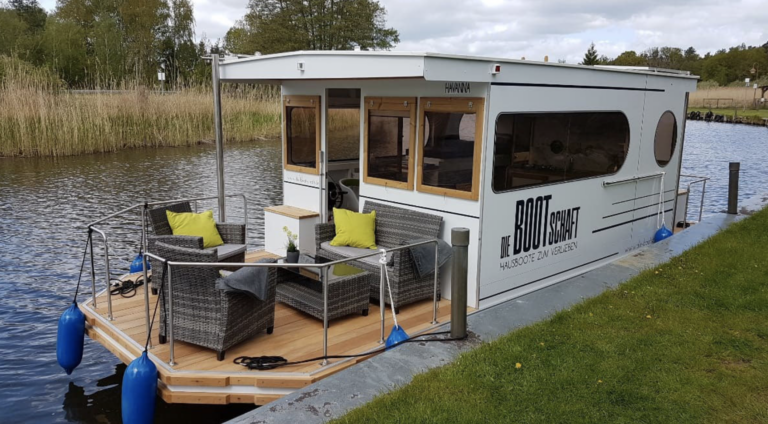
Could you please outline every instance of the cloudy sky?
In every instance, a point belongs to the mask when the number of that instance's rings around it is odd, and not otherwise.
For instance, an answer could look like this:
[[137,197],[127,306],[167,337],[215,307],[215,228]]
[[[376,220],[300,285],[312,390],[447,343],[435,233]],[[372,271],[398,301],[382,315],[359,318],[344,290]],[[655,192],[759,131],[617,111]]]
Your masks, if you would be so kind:
[[[452,0],[379,0],[388,11],[388,24],[400,31],[401,41],[397,50],[483,55],[540,60],[547,54],[551,61],[563,59],[571,63],[579,62],[591,41],[596,44],[599,53],[612,57],[628,49],[641,51],[648,47],[668,45],[682,47],[693,46],[701,53],[740,44],[761,45],[768,41],[768,0]],[[198,39],[204,35],[210,39],[220,38],[245,12],[248,0],[192,0],[194,4]],[[40,0],[45,7],[52,9],[56,0]]]

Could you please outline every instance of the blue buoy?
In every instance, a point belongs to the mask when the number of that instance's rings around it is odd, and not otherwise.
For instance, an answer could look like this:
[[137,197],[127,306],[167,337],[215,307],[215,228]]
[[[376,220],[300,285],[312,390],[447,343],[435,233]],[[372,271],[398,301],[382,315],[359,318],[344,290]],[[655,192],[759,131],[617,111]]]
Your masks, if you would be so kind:
[[149,424],[153,423],[154,419],[157,385],[157,369],[155,365],[148,357],[145,350],[140,357],[133,360],[124,373],[122,385],[122,420],[124,424]]
[[69,376],[75,368],[79,365],[82,359],[83,351],[85,328],[85,317],[75,303],[71,303],[73,304],[61,315],[58,326],[57,341],[57,361]]
[[658,229],[654,236],[654,242],[658,242],[663,240],[673,235],[673,233],[668,229],[666,227],[663,223],[662,227]]
[[399,325],[395,325],[392,329],[390,334],[385,343],[386,349],[389,349],[403,342],[404,341],[409,339],[409,337],[405,331]]
[[[129,271],[131,274],[141,272],[143,271],[143,254],[144,253],[140,252],[131,263]],[[147,263],[147,270],[149,270],[152,268],[148,260]]]

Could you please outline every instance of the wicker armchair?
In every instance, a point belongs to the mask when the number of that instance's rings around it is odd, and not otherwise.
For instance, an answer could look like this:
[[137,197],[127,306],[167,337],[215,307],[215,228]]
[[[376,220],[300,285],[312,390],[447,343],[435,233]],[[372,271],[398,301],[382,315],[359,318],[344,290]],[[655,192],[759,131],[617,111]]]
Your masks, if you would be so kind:
[[[173,302],[173,323],[174,339],[209,348],[217,352],[217,360],[223,360],[226,350],[266,330],[267,334],[271,334],[274,329],[276,288],[280,274],[278,268],[270,268],[268,274],[269,283],[267,300],[263,301],[245,294],[230,294],[216,288],[215,283],[220,274],[216,268],[208,267],[176,267],[172,269],[171,278]],[[211,262],[218,262],[217,252],[192,248],[180,247],[157,242],[155,248],[158,255],[170,261]],[[161,309],[160,332],[160,342],[165,344],[169,302],[169,281],[166,280],[163,289],[163,305]],[[165,278],[163,267],[158,266],[158,283]]]
[[[364,214],[376,210],[376,224],[375,233],[377,246],[381,248],[394,248],[416,239],[436,239],[439,235],[442,217],[366,200],[363,210]],[[401,306],[425,299],[432,298],[434,290],[434,276],[430,274],[419,278],[411,253],[408,249],[390,252],[387,263],[392,293],[392,300],[385,289],[385,302],[391,304],[393,300],[397,310]],[[370,250],[330,246],[329,242],[335,237],[335,227],[333,223],[316,224],[315,231],[317,256],[330,260],[337,260],[372,252]],[[370,296],[378,301],[380,289],[380,267],[378,255],[360,260],[349,263],[370,272]],[[440,288],[438,283],[438,300],[440,296]]]
[[[154,235],[147,238],[149,252],[153,251],[152,247],[157,240],[174,246],[194,248],[196,242],[192,239],[202,239],[201,237],[185,236],[174,236],[167,218],[166,211],[180,213],[193,211],[188,201],[150,209],[148,213],[150,225]],[[246,250],[246,241],[245,224],[217,223],[216,227],[225,244],[208,250],[216,249],[220,262],[244,262]]]

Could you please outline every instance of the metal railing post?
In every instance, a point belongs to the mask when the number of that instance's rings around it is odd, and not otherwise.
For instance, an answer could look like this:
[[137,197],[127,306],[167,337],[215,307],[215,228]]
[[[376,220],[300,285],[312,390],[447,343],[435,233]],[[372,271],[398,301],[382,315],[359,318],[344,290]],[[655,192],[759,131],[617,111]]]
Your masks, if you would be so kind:
[[[93,308],[96,309],[97,307],[97,294],[96,290],[95,273],[94,250],[93,252],[93,238],[91,235],[90,240],[90,246],[91,268],[91,272],[92,294],[92,300]],[[89,234],[92,234],[92,231],[89,227]]]
[[[167,266],[167,274],[163,277],[167,278],[168,288],[168,319],[167,328],[169,343],[169,366],[175,366],[176,364],[174,358],[174,349],[175,345],[173,329],[173,299],[172,268],[169,263]],[[160,295],[163,296],[162,292]]]
[[451,338],[464,338],[467,334],[467,286],[469,233],[469,228],[453,228],[451,234],[451,240],[453,253],[452,260],[451,303]]
[[706,191],[706,184],[707,180],[705,179],[703,182],[702,187],[702,191],[701,195],[700,204],[699,215],[698,222],[701,222],[702,218],[703,212],[704,199]]
[[320,365],[324,366],[328,364],[327,358],[328,354],[328,293],[327,268],[324,267],[320,269],[323,291],[323,325],[324,329],[323,338],[323,354],[324,358]]
[[727,213],[730,214],[734,214],[734,215],[738,213],[738,190],[739,182],[740,162],[729,162],[729,174],[728,197],[728,206]]
[[435,252],[434,259],[435,263],[434,268],[434,276],[433,299],[433,318],[431,324],[433,325],[438,324],[437,316],[438,312],[438,300],[437,296],[438,286],[438,275],[439,271],[438,260],[438,250],[439,244],[436,240],[435,245]]
[[[91,227],[92,230],[98,233],[102,236],[104,243],[104,252],[106,271],[105,269],[106,277],[107,295],[108,315],[107,317],[109,321],[114,321],[112,310],[111,292],[110,291],[111,287],[110,272],[109,257],[108,242],[106,234],[102,231],[94,227]],[[94,297],[97,295],[94,293]]]
[[152,349],[151,334],[150,310],[149,301],[149,292],[150,290],[148,276],[148,262],[146,254],[146,223],[145,214],[147,209],[145,205],[141,212],[142,228],[142,246],[143,250],[142,255],[142,260],[144,284],[145,317],[146,323],[146,329],[149,342],[148,348]]
[[385,268],[386,264],[382,263],[380,266],[380,288],[379,292],[380,302],[380,337],[379,344],[384,344],[385,338],[385,296],[385,292],[384,288],[385,282]]

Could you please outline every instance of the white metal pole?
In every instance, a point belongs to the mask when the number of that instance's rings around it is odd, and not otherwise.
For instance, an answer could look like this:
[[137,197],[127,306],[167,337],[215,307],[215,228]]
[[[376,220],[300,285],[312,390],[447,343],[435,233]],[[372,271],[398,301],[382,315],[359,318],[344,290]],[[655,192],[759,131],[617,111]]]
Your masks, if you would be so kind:
[[434,261],[435,261],[434,268],[434,286],[433,291],[434,289],[433,296],[433,319],[431,323],[433,325],[438,323],[437,317],[438,305],[437,295],[438,287],[438,275],[439,271],[438,260],[438,249],[439,245],[438,242],[435,242],[435,246]]
[[171,267],[169,264],[167,267],[167,275],[163,276],[167,278],[168,286],[168,320],[167,329],[169,340],[169,366],[176,366],[174,355],[174,351],[175,343],[173,329],[173,295]]
[[323,354],[324,358],[321,364],[323,366],[328,364],[327,354],[328,356],[328,286],[327,275],[328,271],[326,267],[320,268],[323,291],[323,325],[324,329],[323,338]]
[[146,234],[146,221],[145,217],[146,209],[146,202],[145,205],[142,209],[141,213],[142,227],[142,236],[141,240],[142,248],[142,260],[144,284],[144,293],[145,311],[146,329],[149,341],[148,349],[152,349],[151,337],[149,337],[151,333],[150,311],[149,302],[149,290],[150,290],[147,270],[148,264],[146,253],[146,242],[145,238]]
[[379,344],[384,344],[385,330],[385,293],[384,289],[385,279],[385,268],[386,264],[382,263],[380,266],[380,324],[380,337]]
[[221,109],[221,95],[220,90],[221,86],[219,76],[219,58],[218,54],[212,54],[212,77],[214,104],[215,138],[216,142],[217,187],[218,191],[219,221],[226,222],[225,199],[224,166],[223,135]]

